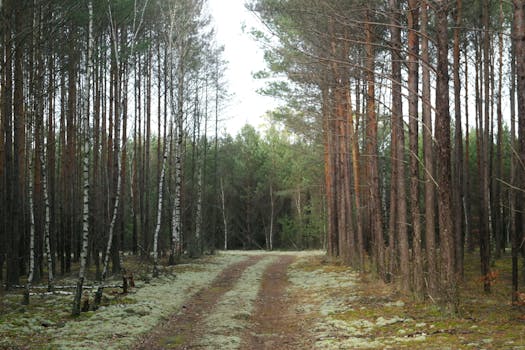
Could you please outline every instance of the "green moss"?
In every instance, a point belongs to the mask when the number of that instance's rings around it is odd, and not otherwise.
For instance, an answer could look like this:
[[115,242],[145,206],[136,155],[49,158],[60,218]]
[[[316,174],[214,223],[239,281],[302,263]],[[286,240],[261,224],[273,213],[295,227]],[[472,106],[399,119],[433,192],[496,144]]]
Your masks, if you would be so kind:
[[125,305],[136,304],[137,302],[138,301],[134,298],[130,297],[113,297],[115,298],[107,299],[107,303],[103,303],[102,305]]
[[175,336],[171,336],[164,338],[160,341],[160,345],[164,348],[168,349],[171,348],[175,348],[185,343],[185,337],[182,335],[173,335]]

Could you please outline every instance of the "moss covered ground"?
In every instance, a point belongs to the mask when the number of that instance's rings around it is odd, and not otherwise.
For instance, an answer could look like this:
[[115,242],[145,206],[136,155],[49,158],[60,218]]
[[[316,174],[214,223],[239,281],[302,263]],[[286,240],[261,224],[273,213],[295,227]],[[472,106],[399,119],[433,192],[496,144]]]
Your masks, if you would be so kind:
[[[129,257],[125,262],[127,270],[134,272],[136,286],[125,295],[120,288],[105,288],[101,306],[95,311],[82,312],[78,317],[71,317],[72,295],[56,294],[52,295],[32,296],[29,305],[21,305],[22,296],[20,291],[2,295],[0,303],[0,349],[121,349],[131,346],[137,337],[149,331],[157,324],[181,308],[185,300],[202,288],[206,287],[225,267],[245,258],[241,255],[228,254],[202,258],[198,260],[184,262],[172,267],[163,266],[160,278],[152,278],[148,265],[133,257]],[[57,279],[56,285],[74,285],[75,277],[71,275]],[[94,289],[85,291],[85,298],[93,299]],[[116,275],[115,279],[108,279],[107,284],[120,284]],[[86,284],[96,284],[93,280],[87,279]],[[94,271],[90,271],[87,277],[94,277]]]
[[460,301],[458,313],[452,316],[444,314],[437,305],[428,300],[423,302],[415,300],[409,293],[404,294],[397,291],[392,286],[371,279],[369,275],[363,274],[359,275],[333,261],[320,256],[301,259],[290,269],[290,278],[294,285],[294,292],[302,296],[297,312],[302,313],[309,313],[313,323],[310,336],[315,339],[316,349],[358,349],[362,348],[381,349],[525,349],[525,308],[511,304],[510,271],[510,256],[504,256],[494,262],[493,270],[496,274],[490,295],[484,292],[479,273],[478,255],[473,253],[466,256],[464,281],[459,287]]

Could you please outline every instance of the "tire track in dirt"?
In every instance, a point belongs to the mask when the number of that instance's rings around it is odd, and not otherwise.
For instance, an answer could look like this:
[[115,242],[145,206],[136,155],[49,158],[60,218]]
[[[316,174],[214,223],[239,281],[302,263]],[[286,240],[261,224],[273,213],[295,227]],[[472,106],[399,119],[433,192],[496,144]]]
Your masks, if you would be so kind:
[[[202,289],[186,302],[182,310],[174,315],[167,321],[153,330],[145,337],[139,340],[134,348],[138,350],[163,349],[190,349],[190,346],[199,335],[196,329],[211,312],[221,297],[231,289],[246,269],[264,258],[264,254],[257,256],[251,256],[244,260],[234,264],[224,269],[207,288]],[[174,290],[174,293],[181,292]]]
[[287,272],[289,266],[295,260],[294,256],[286,255],[279,257],[278,260],[268,267],[264,273],[261,288],[257,299],[255,308],[250,319],[250,326],[245,334],[241,348],[245,350],[279,349],[280,350],[303,349],[310,349],[313,345],[311,341],[307,338],[305,330],[307,327],[305,318],[298,314],[295,310],[296,303],[295,296],[289,293],[290,282],[288,281]]

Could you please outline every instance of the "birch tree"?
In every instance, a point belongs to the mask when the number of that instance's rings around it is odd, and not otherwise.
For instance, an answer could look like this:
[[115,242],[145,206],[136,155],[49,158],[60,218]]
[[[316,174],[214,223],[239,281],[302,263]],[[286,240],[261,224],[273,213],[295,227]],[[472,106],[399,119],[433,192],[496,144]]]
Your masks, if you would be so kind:
[[87,54],[86,81],[84,89],[85,99],[85,109],[83,115],[84,144],[83,145],[83,168],[82,172],[83,186],[82,229],[81,251],[79,272],[77,281],[72,310],[72,315],[79,315],[81,310],[81,299],[83,291],[83,284],[85,279],[88,250],[89,228],[89,161],[90,147],[89,124],[91,109],[91,83],[93,64],[93,55],[92,57],[94,43],[93,34],[93,6],[92,1],[88,1],[88,5],[89,25],[88,23]]
[[[34,157],[30,156],[29,163],[28,174],[29,172],[28,181],[28,195],[29,209],[30,231],[29,238],[30,242],[29,247],[29,271],[27,279],[25,291],[24,292],[22,304],[28,305],[30,301],[30,292],[31,286],[33,282],[35,271],[35,225],[34,202],[34,186],[32,170],[33,168],[33,161]],[[29,128],[30,132],[32,132],[32,128]],[[32,146],[31,143],[28,143],[29,146]]]
[[44,149],[42,149],[40,155],[41,153],[42,173],[42,182],[44,201],[44,214],[45,218],[44,227],[44,236],[45,254],[47,262],[48,282],[48,292],[52,292],[54,288],[53,260],[50,239],[50,228],[51,222],[50,211],[49,189],[48,182],[48,176],[45,158],[46,153]]
[[163,202],[163,196],[164,192],[163,189],[165,177],[167,159],[168,157],[169,144],[168,144],[167,140],[171,138],[171,131],[173,127],[170,122],[170,138],[166,139],[166,142],[164,142],[164,148],[162,160],[162,164],[160,176],[159,181],[157,213],[157,219],[154,233],[153,242],[153,258],[154,262],[153,269],[153,277],[158,277],[159,275],[158,264],[159,266],[158,257],[158,242],[161,225],[162,210]]

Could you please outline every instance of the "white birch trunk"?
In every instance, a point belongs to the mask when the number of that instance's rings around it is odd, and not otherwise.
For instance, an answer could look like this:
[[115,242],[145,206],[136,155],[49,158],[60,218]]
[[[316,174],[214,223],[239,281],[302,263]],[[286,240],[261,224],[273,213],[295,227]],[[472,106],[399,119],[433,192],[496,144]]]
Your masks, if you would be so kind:
[[[113,209],[112,217],[109,228],[107,246],[106,244],[106,249],[104,257],[103,268],[101,278],[103,282],[107,276],[107,274],[109,263],[109,258],[111,254],[112,243],[114,235],[114,232],[116,224],[120,202],[121,184],[121,175],[117,175],[117,185],[114,204]],[[117,155],[118,158],[117,163],[117,170],[118,174],[121,174],[121,159],[120,155]]]
[[[30,291],[34,276],[35,262],[35,226],[34,211],[33,188],[33,171],[32,173],[33,165],[33,158],[34,157],[30,156],[29,167],[28,172],[29,176],[28,185],[28,193],[30,224],[30,255],[29,272],[28,276],[25,290],[22,303],[28,306],[29,302]],[[32,130],[29,131],[32,132]]]
[[224,229],[224,250],[228,250],[228,229],[226,212],[225,205],[225,194],[224,189],[223,178],[220,179],[221,192],[221,196],[222,214]]
[[181,221],[181,204],[182,182],[182,161],[181,157],[182,137],[182,131],[178,131],[183,126],[179,125],[177,127],[177,134],[178,132],[175,148],[175,183],[174,204],[172,216],[172,236],[170,260],[170,264],[174,264],[175,260],[181,253],[181,248],[182,244],[181,239],[181,232],[182,228]]
[[[182,246],[181,237],[182,227],[181,216],[182,212],[181,207],[182,179],[182,155],[183,133],[184,103],[184,78],[185,74],[184,67],[184,46],[180,41],[183,36],[182,30],[176,27],[177,23],[180,19],[176,15],[180,11],[173,8],[170,12],[169,45],[168,53],[170,53],[169,66],[168,71],[170,75],[174,69],[175,58],[174,57],[175,45],[174,35],[177,39],[177,48],[179,52],[177,71],[177,96],[176,101],[170,93],[170,101],[172,118],[171,123],[175,120],[175,132],[173,133],[173,123],[169,134],[175,134],[174,148],[175,160],[175,184],[173,202],[174,202],[171,219],[171,241],[169,261],[169,265],[174,265],[182,253]],[[174,90],[174,86],[170,87]]]
[[91,78],[93,63],[92,53],[93,47],[93,6],[90,0],[88,6],[89,23],[88,31],[87,60],[86,83],[85,89],[86,97],[86,108],[83,117],[84,136],[83,155],[83,190],[82,229],[82,235],[79,272],[72,310],[72,315],[79,315],[81,310],[80,305],[83,289],[87,259],[88,250],[89,228],[89,151],[90,147],[89,142],[89,123]]
[[[161,225],[162,210],[163,198],[163,187],[165,176],[166,163],[167,163],[169,145],[168,140],[165,140],[164,145],[163,159],[162,164],[161,173],[159,181],[158,192],[158,202],[157,219],[156,226],[154,234],[153,251],[154,264],[153,269],[153,277],[158,277],[159,273],[158,268],[158,239],[160,231]],[[170,125],[170,134],[172,128]]]
[[[110,223],[108,234],[106,249],[104,256],[103,267],[101,277],[100,285],[96,293],[94,303],[96,307],[100,303],[103,291],[103,283],[107,277],[109,264],[109,260],[111,253],[115,228],[118,215],[118,211],[120,204],[120,197],[122,184],[121,167],[121,158],[120,154],[117,154],[117,186],[115,196],[115,201],[113,207],[112,217]],[[122,253],[123,252],[119,251],[119,261],[122,268]],[[118,139],[118,135],[116,138]]]
[[47,170],[45,160],[45,151],[44,148],[41,152],[42,176],[43,195],[45,210],[44,237],[44,242],[45,254],[47,259],[48,275],[48,292],[52,292],[53,290],[54,279],[53,272],[52,255],[50,243],[50,206],[48,189],[47,174]]
[[170,264],[174,264],[176,259],[181,253],[181,234],[182,230],[181,217],[181,204],[182,182],[182,155],[183,133],[183,117],[184,111],[183,107],[184,99],[183,93],[184,85],[184,69],[181,62],[179,62],[178,77],[177,116],[177,125],[176,129],[177,133],[175,147],[175,185],[174,204],[172,216],[172,235],[171,250],[169,262]]

